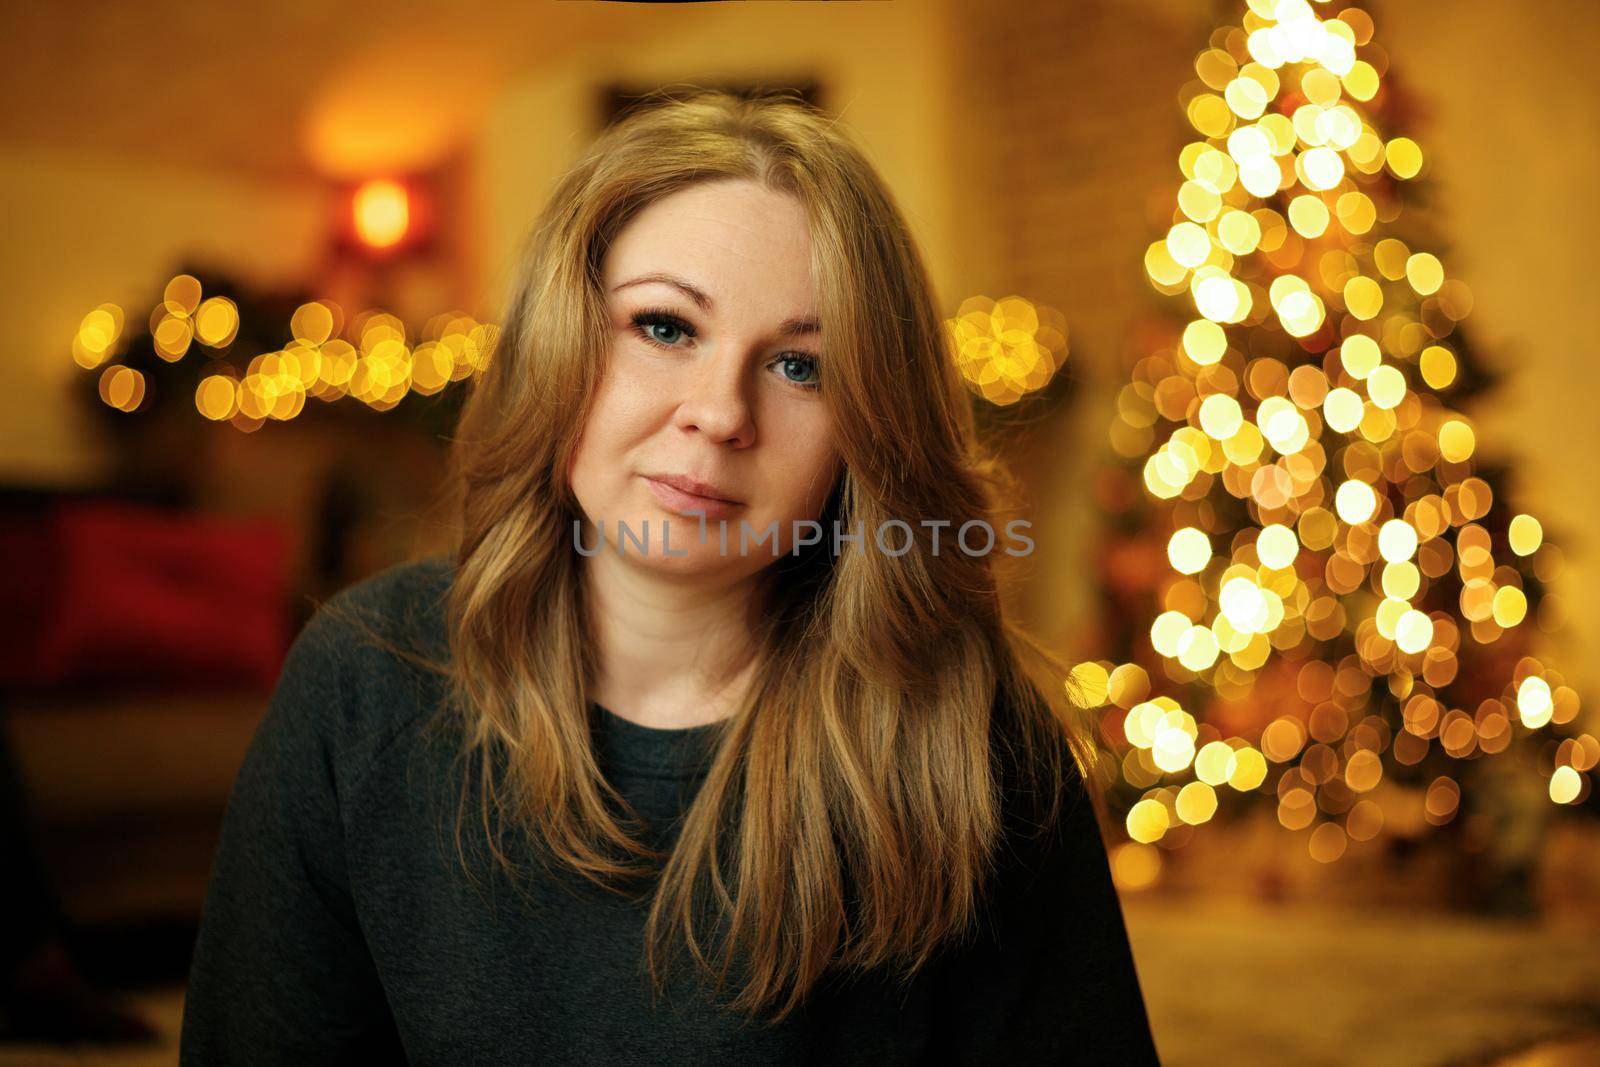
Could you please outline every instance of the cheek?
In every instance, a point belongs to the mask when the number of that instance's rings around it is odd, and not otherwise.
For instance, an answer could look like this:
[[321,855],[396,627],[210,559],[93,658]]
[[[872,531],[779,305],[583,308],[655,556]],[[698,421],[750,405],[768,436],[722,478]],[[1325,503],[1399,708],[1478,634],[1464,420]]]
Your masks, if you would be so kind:
[[659,404],[662,391],[641,378],[622,353],[614,353],[605,373],[599,382],[582,431],[567,464],[567,479],[570,486],[575,476],[586,485],[593,484],[602,471],[614,469],[626,459],[629,449],[647,433],[654,406]]
[[610,356],[608,364],[598,384],[590,424],[602,427],[625,427],[646,422],[661,408],[668,394],[667,385],[662,366],[638,358],[637,353],[628,351],[623,341]]
[[583,425],[569,455],[566,466],[566,480],[569,487],[577,495],[590,488],[595,468],[601,460],[600,454],[606,449],[606,427],[612,422],[607,413],[606,386],[602,383],[590,406]]
[[842,468],[842,461],[831,442],[831,430],[813,427],[803,431],[796,431],[794,438],[810,442],[806,448],[792,452],[783,474],[787,490],[786,494],[792,510],[809,518],[815,518],[825,504]]

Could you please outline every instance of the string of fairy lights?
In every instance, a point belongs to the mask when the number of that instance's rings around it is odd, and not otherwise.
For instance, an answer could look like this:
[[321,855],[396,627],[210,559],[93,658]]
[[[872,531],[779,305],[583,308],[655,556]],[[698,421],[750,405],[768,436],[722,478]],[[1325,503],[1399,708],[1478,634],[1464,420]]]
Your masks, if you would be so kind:
[[[1502,753],[1523,738],[1538,746],[1550,802],[1573,805],[1588,796],[1600,746],[1593,734],[1558,737],[1549,728],[1575,723],[1579,697],[1558,672],[1513,641],[1530,620],[1527,586],[1559,561],[1535,516],[1520,513],[1490,528],[1494,489],[1476,471],[1476,429],[1446,398],[1461,369],[1453,333],[1472,308],[1471,291],[1436,256],[1401,239],[1401,187],[1425,170],[1419,143],[1380,132],[1383,52],[1372,47],[1373,19],[1355,3],[1249,0],[1240,25],[1221,27],[1197,59],[1185,114],[1197,137],[1177,155],[1182,176],[1171,227],[1143,256],[1149,282],[1189,317],[1172,346],[1142,355],[1118,397],[1110,442],[1131,463],[1142,457],[1142,491],[1168,528],[1167,573],[1156,581],[1162,609],[1148,628],[1153,667],[1103,660],[1079,663],[1068,689],[1120,748],[1122,778],[1138,797],[1128,810],[1119,878],[1131,884],[1154,879],[1173,831],[1210,821],[1225,794],[1276,788],[1280,826],[1306,834],[1311,856],[1331,863],[1354,842],[1376,838],[1395,809],[1380,802],[1386,778],[1439,752],[1459,761]],[[1435,827],[1451,820],[1461,801],[1460,775],[1444,770],[1419,789],[1422,819]],[[1454,706],[1444,691],[1476,660],[1506,667],[1476,706]],[[1242,701],[1265,719],[1257,732],[1228,726]],[[1157,688],[1191,694],[1188,706]]]
[[[288,421],[301,414],[310,399],[331,403],[349,397],[379,411],[390,411],[408,394],[431,396],[485,368],[499,329],[463,313],[440,313],[427,321],[412,341],[407,325],[395,315],[373,308],[345,321],[344,311],[335,300],[312,300],[299,306],[285,325],[289,341],[278,349],[238,357],[231,350],[241,327],[237,304],[224,295],[206,295],[196,277],[181,273],[170,280],[149,316],[150,339],[157,357],[171,364],[194,357],[207,360],[194,388],[194,407],[204,418],[253,432],[269,420]],[[125,314],[120,306],[106,302],[85,315],[72,340],[73,359],[86,370],[99,372],[98,392],[105,405],[128,413],[139,410],[146,396],[145,374],[116,360],[125,339]]]
[[[203,417],[252,432],[269,420],[289,421],[301,412],[309,398],[330,402],[349,396],[380,412],[394,408],[406,394],[431,395],[484,369],[499,328],[461,313],[441,314],[426,322],[416,345],[408,344],[406,324],[380,309],[361,313],[350,324],[347,341],[343,311],[336,302],[324,299],[301,304],[287,324],[291,340],[280,349],[253,355],[242,368],[228,356],[241,326],[237,304],[224,295],[206,296],[197,277],[181,273],[170,280],[149,318],[150,341],[159,358],[176,364],[198,346],[213,364],[195,387],[194,406]],[[995,300],[982,295],[968,298],[944,325],[964,381],[974,394],[995,405],[1009,405],[1048,383],[1067,357],[1067,325],[1060,311],[1014,295]],[[72,357],[84,370],[99,371],[99,397],[109,407],[129,413],[139,410],[147,392],[143,373],[116,360],[125,339],[125,313],[119,305],[105,302],[85,315],[72,339]]]

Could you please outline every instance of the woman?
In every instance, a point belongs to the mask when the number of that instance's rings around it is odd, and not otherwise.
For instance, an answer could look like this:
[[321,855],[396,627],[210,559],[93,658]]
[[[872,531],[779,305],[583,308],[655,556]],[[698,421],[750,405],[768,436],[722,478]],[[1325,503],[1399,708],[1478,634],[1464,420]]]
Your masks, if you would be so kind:
[[1058,664],[1002,613],[998,572],[1016,550],[980,535],[1000,528],[1003,470],[981,452],[920,256],[882,180],[832,123],[795,99],[702,92],[663,99],[613,125],[561,183],[532,231],[497,345],[464,410],[451,461],[462,530],[451,555],[394,567],[335,596],[298,637],[230,800],[194,960],[182,1039],[186,1062],[342,1060],[372,1053],[423,1062],[739,1062],[1156,1062],[1138,982],[1082,769],[1095,765],[1091,734],[1071,720]]

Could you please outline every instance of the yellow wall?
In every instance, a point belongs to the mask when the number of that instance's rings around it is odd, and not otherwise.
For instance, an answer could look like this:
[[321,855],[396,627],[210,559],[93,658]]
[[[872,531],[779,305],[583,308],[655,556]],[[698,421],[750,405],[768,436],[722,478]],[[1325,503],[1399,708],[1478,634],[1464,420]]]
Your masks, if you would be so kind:
[[511,86],[486,117],[480,144],[482,214],[478,242],[483,252],[486,310],[499,308],[518,243],[558,178],[596,131],[598,86],[614,80],[645,85],[747,78],[767,82],[815,78],[822,83],[828,107],[841,115],[886,178],[929,257],[935,281],[946,299],[970,282],[951,228],[958,198],[950,180],[944,26],[939,3],[709,5],[698,10],[669,5],[636,8],[639,26],[659,25],[616,44],[591,40],[574,49],[570,58]]

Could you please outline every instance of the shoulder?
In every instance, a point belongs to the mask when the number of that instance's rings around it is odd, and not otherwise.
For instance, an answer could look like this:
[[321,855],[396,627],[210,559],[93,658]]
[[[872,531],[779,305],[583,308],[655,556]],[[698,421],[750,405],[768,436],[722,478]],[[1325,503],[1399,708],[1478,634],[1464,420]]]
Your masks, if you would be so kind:
[[436,659],[446,656],[445,607],[454,574],[454,564],[445,556],[432,556],[395,564],[343,588],[319,603],[294,643],[309,646],[310,651],[360,670],[364,677],[400,665],[406,653]]
[[338,591],[320,603],[292,643],[277,683],[269,713],[288,727],[314,735],[339,779],[357,778],[411,726],[419,723],[444,695],[443,676],[422,664],[425,660],[446,667],[449,653],[445,621],[446,600],[455,571],[449,557],[431,556],[389,566]]
[[438,635],[429,631],[432,625],[442,623],[444,603],[454,576],[454,563],[446,556],[429,556],[392,565],[341,589],[318,606],[306,628],[319,639],[336,641],[355,637],[364,628],[358,623],[365,623],[389,639],[428,643]]
[[1001,799],[1002,828],[999,868],[1004,878],[1030,880],[1044,867],[1070,856],[1090,855],[1103,848],[1093,788],[1081,761],[1084,747],[1093,748],[1093,742],[1073,737],[1077,726],[1063,723],[1042,702],[1030,708],[1008,700],[995,727],[996,760]]

